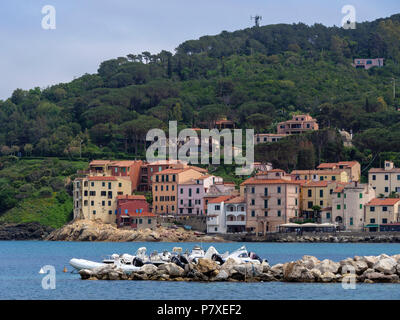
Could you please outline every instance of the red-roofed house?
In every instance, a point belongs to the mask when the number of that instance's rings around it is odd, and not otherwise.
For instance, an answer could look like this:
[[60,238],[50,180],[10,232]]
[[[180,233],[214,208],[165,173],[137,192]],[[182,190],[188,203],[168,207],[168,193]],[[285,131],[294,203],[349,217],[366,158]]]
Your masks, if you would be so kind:
[[156,227],[156,215],[150,212],[148,203],[143,195],[122,195],[117,197],[117,224],[118,228],[125,227],[136,229],[152,228]]
[[241,184],[241,195],[244,196],[247,214],[246,219],[246,231],[264,234],[267,232],[276,232],[280,224],[288,223],[290,219],[298,216],[300,212],[300,182],[292,180],[291,176],[280,170],[272,170],[248,179]]
[[361,171],[361,166],[359,162],[355,161],[340,161],[342,162],[332,163],[322,163],[316,168],[319,170],[329,171],[329,170],[333,171],[342,170],[346,171],[348,175],[349,181],[360,181]]
[[396,224],[400,222],[399,215],[399,210],[400,198],[374,198],[366,204],[365,221],[364,227],[368,230],[372,232],[382,230],[381,225],[387,226],[392,224]]

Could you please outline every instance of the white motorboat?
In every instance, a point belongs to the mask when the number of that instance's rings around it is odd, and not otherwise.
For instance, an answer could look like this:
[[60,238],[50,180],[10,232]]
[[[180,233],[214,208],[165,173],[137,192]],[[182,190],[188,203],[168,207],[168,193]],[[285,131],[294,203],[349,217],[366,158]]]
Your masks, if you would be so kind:
[[196,261],[200,258],[204,258],[205,257],[205,253],[203,249],[199,246],[194,246],[190,253],[187,257],[189,262],[198,262]]
[[135,266],[130,259],[131,258],[127,256],[119,258],[121,257],[118,256],[117,260],[116,258],[111,264],[110,260],[107,260],[107,262],[97,262],[84,259],[82,259],[72,258],[69,262],[72,267],[73,267],[78,271],[79,271],[83,269],[87,269],[91,270],[97,268],[112,265],[114,265],[118,268],[122,269],[124,272],[129,273],[134,271],[138,271],[140,268],[140,266]]
[[262,259],[256,254],[253,252],[248,252],[245,246],[241,247],[230,254],[221,258],[225,261],[231,258],[231,259],[235,260],[238,263],[245,263],[249,262],[253,263],[258,264],[262,263]]

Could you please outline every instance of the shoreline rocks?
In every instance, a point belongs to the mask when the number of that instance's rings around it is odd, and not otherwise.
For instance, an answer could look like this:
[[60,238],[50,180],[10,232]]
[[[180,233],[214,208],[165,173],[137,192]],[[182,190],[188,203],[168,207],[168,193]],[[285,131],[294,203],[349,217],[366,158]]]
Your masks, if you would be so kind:
[[304,256],[299,260],[271,266],[266,262],[260,263],[237,263],[234,259],[229,259],[221,266],[211,259],[199,258],[197,264],[190,263],[185,265],[184,269],[171,262],[158,267],[148,264],[141,267],[138,271],[126,274],[115,266],[106,266],[90,270],[86,269],[78,271],[82,280],[141,280],[164,281],[188,281],[211,282],[217,281],[248,282],[265,282],[278,281],[282,282],[335,283],[352,280],[359,283],[400,283],[400,255],[389,256],[384,253],[379,256],[357,256],[337,262],[326,259],[321,261],[312,256]]
[[0,240],[42,240],[46,238],[54,229],[50,227],[42,225],[37,222],[31,222],[27,223],[4,223],[0,224]]
[[217,236],[203,235],[196,235],[195,232],[186,230],[182,228],[171,229],[160,227],[154,230],[146,229],[136,231],[134,230],[119,229],[110,224],[105,224],[99,221],[77,220],[69,223],[59,229],[55,230],[44,239],[51,241],[98,241],[121,242],[131,242],[135,241],[140,242],[225,242],[223,238]]

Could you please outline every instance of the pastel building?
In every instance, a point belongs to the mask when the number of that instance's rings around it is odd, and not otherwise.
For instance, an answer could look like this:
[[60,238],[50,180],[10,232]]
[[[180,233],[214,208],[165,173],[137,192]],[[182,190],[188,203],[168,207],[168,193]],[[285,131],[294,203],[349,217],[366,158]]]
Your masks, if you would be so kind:
[[383,67],[384,65],[384,58],[368,59],[364,59],[356,58],[358,59],[354,59],[354,61],[353,66],[357,68],[362,68],[367,70],[373,67]]
[[349,181],[349,177],[348,173],[344,170],[341,170],[337,169],[339,170],[293,170],[291,173],[293,180],[300,180],[323,181],[328,181],[347,182]]
[[332,163],[321,163],[317,168],[317,170],[326,171],[344,171],[347,173],[349,182],[350,181],[360,181],[361,173],[361,166],[359,162],[355,161],[340,161],[342,162]]
[[[334,191],[338,186],[343,185],[342,183],[333,181],[329,181],[307,181],[301,185],[301,209],[303,217],[313,219],[320,223],[326,223],[331,222],[332,212],[332,196]],[[314,210],[317,206],[321,210]]]
[[88,176],[75,179],[73,185],[74,219],[83,219],[94,220],[99,219],[105,223],[116,223],[117,196],[122,195],[130,195],[132,190],[131,185],[131,181],[129,177],[101,176]]
[[209,201],[208,205],[207,222],[207,233],[230,233],[245,232],[246,222],[246,204],[244,198],[240,196],[230,195],[226,196],[221,196],[213,199]]
[[168,169],[155,173],[152,177],[153,208],[153,213],[159,214],[176,215],[178,212],[178,186],[193,179],[197,179],[203,176],[203,173],[191,167],[188,167],[183,169]]
[[365,222],[364,226],[366,230],[371,232],[380,231],[390,231],[390,229],[394,229],[399,232],[399,221],[399,210],[400,198],[374,198],[366,204]]
[[254,144],[256,145],[260,143],[267,143],[276,142],[283,138],[287,137],[288,135],[284,133],[282,134],[263,133],[261,134],[255,134],[254,137]]
[[375,189],[377,196],[382,195],[387,198],[392,192],[396,193],[400,193],[400,168],[396,168],[393,162],[389,161],[384,161],[384,168],[371,168],[368,173],[368,181],[371,186]]
[[142,229],[148,228],[152,229],[156,227],[157,223],[156,219],[156,215],[150,212],[149,205],[146,200],[145,196],[141,195],[118,195],[117,198],[117,228],[123,228],[123,227],[137,230]]
[[357,231],[363,231],[365,222],[365,216],[366,204],[376,197],[375,190],[367,184],[361,184],[356,181],[344,185],[340,185],[333,191],[332,198],[332,217],[331,222],[335,223],[339,228],[340,230]]
[[210,175],[206,175],[193,179],[191,179],[178,185],[178,214],[183,215],[204,215],[204,197],[211,185],[224,182],[222,178]]
[[235,184],[230,182],[215,182],[217,183],[211,185],[205,194],[203,198],[203,202],[204,206],[203,209],[204,214],[207,214],[208,210],[208,202],[211,200],[221,196],[239,195],[238,191],[235,188]]
[[292,180],[290,175],[286,174],[283,170],[276,169],[267,172],[259,173],[255,176],[244,181],[241,185],[241,193],[244,197],[247,211],[246,222],[246,230],[258,234],[264,234],[267,232],[277,232],[280,224],[288,223],[291,218],[298,217],[300,213],[300,186],[301,182]]
[[285,135],[294,134],[299,134],[303,133],[307,131],[318,130],[319,128],[318,124],[316,119],[313,118],[309,115],[305,114],[303,115],[294,115],[291,120],[290,120],[283,122],[278,123],[277,128],[277,133],[280,134],[287,134]]

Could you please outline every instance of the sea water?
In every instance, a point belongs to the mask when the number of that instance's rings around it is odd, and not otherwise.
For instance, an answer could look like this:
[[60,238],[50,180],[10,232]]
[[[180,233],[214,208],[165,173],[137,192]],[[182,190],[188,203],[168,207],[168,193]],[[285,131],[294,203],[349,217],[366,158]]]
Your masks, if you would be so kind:
[[[191,250],[194,245],[200,245],[206,250],[211,244],[221,253],[235,250],[244,244],[249,251],[255,251],[259,256],[268,260],[271,265],[300,259],[304,255],[312,255],[320,259],[330,259],[336,261],[357,255],[378,255],[384,253],[391,255],[400,253],[400,244],[384,243],[351,243],[347,244],[339,243],[186,243],[142,242],[115,243],[107,242],[58,242],[36,241],[0,241],[0,299],[74,299],[78,300],[93,299],[119,300],[124,299],[203,299],[208,300],[221,299],[234,300],[257,299],[358,299],[400,299],[400,284],[357,284],[355,289],[344,289],[341,283],[326,284],[322,283],[295,283],[273,282],[242,283],[238,282],[213,282],[209,283],[156,281],[81,281],[79,274],[71,273],[72,268],[68,263],[72,257],[100,261],[108,255],[127,253],[134,254],[139,247],[146,247],[148,252],[170,250],[176,246]],[[56,273],[55,289],[43,289],[42,280],[47,274],[39,274],[39,270],[46,265],[54,266]],[[65,266],[69,272],[62,272]]]

